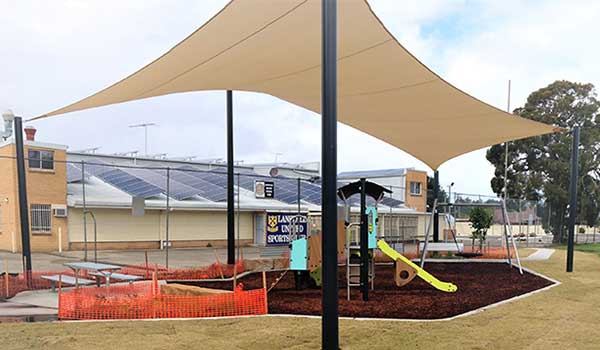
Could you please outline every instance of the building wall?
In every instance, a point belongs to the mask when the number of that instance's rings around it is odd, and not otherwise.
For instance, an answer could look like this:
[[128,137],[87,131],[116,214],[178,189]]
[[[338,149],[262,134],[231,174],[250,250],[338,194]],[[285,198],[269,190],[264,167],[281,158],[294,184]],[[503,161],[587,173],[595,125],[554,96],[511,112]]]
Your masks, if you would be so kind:
[[[410,208],[414,209],[420,212],[426,212],[427,185],[427,173],[423,171],[409,170],[408,169],[406,173],[406,178],[405,182],[406,190],[406,194],[405,205]],[[417,195],[411,193],[411,182],[417,182],[421,183],[421,193]]]
[[[27,186],[27,193],[29,208],[33,204],[66,205],[66,163],[66,154],[64,150],[36,146],[25,144],[25,158],[29,149],[44,150],[50,150],[54,152],[54,170],[37,170],[29,169],[27,159],[25,163]],[[16,161],[13,157],[0,160],[0,168],[3,181],[0,181],[0,207],[2,211],[2,231],[0,239],[0,250],[21,251],[21,239],[20,220],[18,208],[18,190]],[[62,236],[61,248],[67,248],[67,227],[65,218],[56,218],[51,215],[51,230],[47,233],[42,233],[30,231],[30,241],[32,251],[54,251],[59,250],[59,235]],[[8,144],[0,149],[0,155],[14,157],[16,156],[16,148],[14,144]]]
[[[16,252],[20,247],[20,237],[17,242],[17,234],[20,234],[17,207],[17,190],[16,163],[14,159],[8,158],[0,158],[0,225],[0,250]],[[5,156],[14,157],[15,153],[15,148],[13,143],[0,148],[0,156]]]
[[[166,216],[164,210],[146,210],[144,216],[136,217],[132,216],[130,209],[90,209],[96,217],[97,225],[98,249],[155,249],[160,247],[160,242],[166,239]],[[183,211],[175,210],[170,213],[170,232],[169,237],[172,247],[192,247],[205,246],[209,243],[214,246],[226,246],[227,219],[225,211]],[[82,208],[71,208],[69,214],[69,239],[70,249],[82,249],[84,240]],[[240,238],[244,244],[253,242],[253,213],[245,212],[240,214]],[[94,230],[93,221],[88,214],[87,221],[87,238],[90,250],[93,240]]]
[[[33,204],[38,204],[61,205],[66,206],[67,202],[66,159],[66,151],[25,145],[25,154],[26,158],[29,149],[44,150],[49,150],[54,151],[54,171],[29,169],[26,160],[27,186],[29,207]],[[66,249],[68,245],[66,238],[68,234],[67,229],[67,218],[58,218],[51,215],[51,233],[38,233],[31,230],[31,247],[32,251],[55,251],[59,250],[59,236],[61,236],[61,249]]]

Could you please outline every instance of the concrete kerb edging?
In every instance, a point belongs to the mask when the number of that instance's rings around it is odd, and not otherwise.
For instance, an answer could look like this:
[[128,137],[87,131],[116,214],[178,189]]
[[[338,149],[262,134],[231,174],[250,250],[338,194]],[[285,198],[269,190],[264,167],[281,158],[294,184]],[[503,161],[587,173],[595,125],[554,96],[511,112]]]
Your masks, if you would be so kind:
[[[457,315],[445,318],[435,319],[411,319],[379,318],[349,317],[339,317],[340,320],[347,320],[366,321],[379,322],[383,321],[388,322],[413,322],[415,323],[422,322],[426,323],[431,322],[440,322],[449,321],[478,314],[490,309],[522,299],[549,290],[562,284],[560,281],[530,269],[523,267],[526,272],[548,280],[553,283],[546,287],[507,299],[488,305]],[[229,316],[218,317],[196,318],[170,318],[148,319],[135,319],[127,320],[123,319],[115,320],[65,320],[60,322],[77,323],[104,322],[138,321],[142,322],[163,321],[179,321],[202,320],[226,320],[256,318],[266,318],[270,317],[279,318],[294,318],[321,319],[321,316],[311,315],[279,314],[268,314],[265,315]],[[459,264],[461,261],[455,261]],[[501,262],[506,263],[503,259]],[[462,261],[466,263],[469,261]]]

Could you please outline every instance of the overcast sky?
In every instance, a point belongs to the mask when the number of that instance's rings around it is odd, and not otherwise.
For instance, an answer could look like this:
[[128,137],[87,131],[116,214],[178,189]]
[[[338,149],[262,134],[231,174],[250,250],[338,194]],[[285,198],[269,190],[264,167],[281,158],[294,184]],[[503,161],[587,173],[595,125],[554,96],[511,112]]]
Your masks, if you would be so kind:
[[[521,1],[370,0],[371,5],[387,27],[408,50],[452,84],[486,102],[503,109],[507,109],[507,80],[513,79],[512,108],[521,106],[530,92],[559,79],[600,84],[599,46],[600,28],[600,1],[525,0]],[[223,7],[227,0],[178,1],[142,0],[68,0],[60,1],[0,0],[0,110],[10,109],[27,119],[56,109],[100,90],[149,63],[188,35]],[[149,153],[166,153],[170,156],[196,156],[200,158],[225,158],[225,96],[224,92],[198,92],[161,97],[73,113],[37,122],[38,140],[68,145],[73,150],[96,147],[103,153],[143,150],[143,130],[129,129],[128,125],[143,122],[157,122],[158,127],[150,129]],[[300,162],[320,160],[320,119],[318,115],[269,96],[249,93],[235,93],[235,125],[236,159],[248,162],[273,162],[278,152],[280,161]],[[339,170],[348,170],[411,167],[431,171],[426,165],[398,149],[346,126],[339,126]],[[440,175],[443,186],[455,181],[455,192],[491,194],[489,183],[494,171],[485,158],[485,149],[453,159],[440,167]],[[423,142],[432,142],[424,135]]]

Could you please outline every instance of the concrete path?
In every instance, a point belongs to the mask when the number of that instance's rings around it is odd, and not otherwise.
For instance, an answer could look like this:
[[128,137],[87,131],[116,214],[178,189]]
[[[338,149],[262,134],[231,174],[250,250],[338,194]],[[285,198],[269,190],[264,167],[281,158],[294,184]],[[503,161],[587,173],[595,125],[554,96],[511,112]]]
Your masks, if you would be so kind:
[[534,253],[523,259],[525,261],[538,261],[547,260],[552,256],[555,251],[555,249],[543,248],[538,248]]
[[[35,308],[39,308],[42,312],[51,312],[47,310],[54,310],[54,314],[57,314],[58,304],[58,293],[50,290],[36,290],[34,291],[24,291],[9,299],[4,303],[0,303],[0,305],[6,304],[10,304],[16,307],[17,306]],[[128,285],[128,283],[112,283],[111,286]],[[0,317],[6,316],[0,307]],[[161,280],[157,284],[162,285],[166,283],[165,281]],[[63,291],[68,291],[74,288],[63,288]],[[44,314],[46,313],[39,313]]]
[[8,302],[21,305],[34,306],[41,308],[54,309],[58,309],[58,293],[47,290],[36,290],[34,291],[25,291],[18,294],[12,298],[8,299]]
[[0,302],[0,319],[9,318],[15,318],[31,316],[48,316],[57,315],[58,310],[53,308],[49,308],[39,307],[31,305],[25,305],[17,303],[10,301],[5,302]]

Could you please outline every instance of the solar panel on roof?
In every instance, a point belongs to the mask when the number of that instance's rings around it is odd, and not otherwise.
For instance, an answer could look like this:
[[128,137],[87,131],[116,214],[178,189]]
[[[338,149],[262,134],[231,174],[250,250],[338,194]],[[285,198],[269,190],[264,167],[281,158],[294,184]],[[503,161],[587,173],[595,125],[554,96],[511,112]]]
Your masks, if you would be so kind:
[[83,175],[81,169],[80,169],[75,166],[71,164],[67,164],[66,167],[67,179],[67,183],[71,183],[80,182],[83,180]]
[[[148,198],[160,195],[163,191],[159,188],[125,172],[108,164],[105,166],[99,161],[94,160],[92,164],[85,164],[83,165],[85,172],[100,179],[114,187],[135,197],[139,197]],[[71,164],[80,171],[82,166],[81,164]]]
[[226,201],[227,195],[225,188],[219,186],[208,181],[201,176],[197,176],[194,174],[203,174],[190,171],[182,171],[179,169],[171,169],[171,177],[177,181],[198,191],[198,195],[212,201]]
[[[123,171],[144,181],[161,189],[165,195],[167,193],[167,177],[166,170],[135,168],[122,168]],[[181,183],[171,177],[169,182],[168,195],[177,200],[183,200],[188,199],[200,194],[200,191],[190,186]]]
[[383,205],[390,207],[398,207],[402,206],[403,202],[399,200],[389,197],[385,197],[379,202]]
[[104,173],[99,176],[101,179],[122,190],[136,197],[142,197],[147,198],[156,196],[164,192],[162,189],[143,180],[129,174],[120,169],[113,169]]

